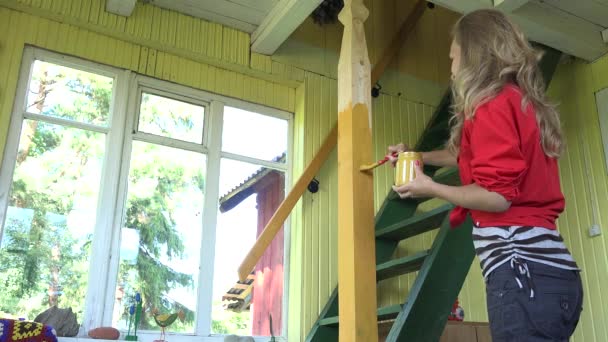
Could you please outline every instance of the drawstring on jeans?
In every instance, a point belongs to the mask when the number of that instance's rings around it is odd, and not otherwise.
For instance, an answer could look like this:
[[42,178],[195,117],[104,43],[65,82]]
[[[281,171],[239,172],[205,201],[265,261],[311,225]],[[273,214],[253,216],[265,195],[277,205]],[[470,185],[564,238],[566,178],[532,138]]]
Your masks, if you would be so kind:
[[510,263],[511,267],[514,272],[515,276],[515,280],[516,280],[518,284],[520,289],[524,289],[523,285],[522,280],[520,276],[524,276],[527,282],[530,289],[530,299],[534,299],[535,295],[534,290],[534,284],[530,273],[529,268],[526,262],[517,258],[511,258]]

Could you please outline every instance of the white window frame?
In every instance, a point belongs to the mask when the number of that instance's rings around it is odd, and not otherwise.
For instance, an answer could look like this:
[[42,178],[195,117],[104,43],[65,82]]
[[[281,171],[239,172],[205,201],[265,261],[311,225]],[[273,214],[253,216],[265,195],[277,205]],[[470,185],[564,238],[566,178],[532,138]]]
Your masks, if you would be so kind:
[[[285,111],[203,91],[137,74],[131,71],[103,65],[33,47],[25,47],[2,165],[0,169],[0,187],[5,190],[0,192],[0,225],[4,222],[8,205],[8,195],[13,176],[23,119],[30,118],[71,127],[91,129],[106,134],[106,148],[94,234],[90,265],[88,288],[85,306],[85,316],[82,320],[79,336],[86,336],[88,330],[94,327],[111,325],[115,291],[119,266],[120,236],[126,202],[130,154],[133,140],[151,142],[206,154],[207,162],[203,218],[197,311],[194,334],[171,334],[170,339],[175,342],[188,341],[218,342],[224,340],[223,335],[211,335],[211,321],[213,281],[215,254],[215,238],[219,201],[219,187],[220,159],[225,158],[254,164],[282,171],[285,176],[285,193],[289,191],[291,180],[293,141],[293,114]],[[35,59],[114,78],[113,96],[111,104],[110,125],[106,128],[33,113],[26,113],[25,109],[31,71]],[[228,106],[286,120],[288,124],[288,136],[287,157],[285,163],[268,161],[221,151],[223,114],[224,106]],[[136,131],[142,91],[148,93],[200,105],[205,107],[203,141],[199,144],[149,134]],[[290,219],[284,223],[284,262],[282,335],[275,338],[279,341],[287,341],[290,244]],[[152,341],[158,337],[158,332],[140,331],[138,335],[141,341]],[[254,337],[255,341],[266,342],[269,337]],[[0,229],[1,240],[3,225]],[[234,271],[236,281],[238,274]]]

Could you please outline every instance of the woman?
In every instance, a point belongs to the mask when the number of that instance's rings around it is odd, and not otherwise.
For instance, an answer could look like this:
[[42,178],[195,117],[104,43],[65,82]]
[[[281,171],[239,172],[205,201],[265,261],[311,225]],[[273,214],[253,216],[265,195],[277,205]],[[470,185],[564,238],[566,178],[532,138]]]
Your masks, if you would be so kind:
[[[450,52],[454,102],[451,135],[445,150],[423,153],[423,163],[430,165],[459,167],[462,186],[449,186],[435,183],[417,167],[417,179],[406,185],[392,188],[403,198],[416,197],[438,197],[458,205],[449,216],[453,227],[461,224],[469,212],[474,220],[473,241],[486,283],[487,305],[493,341],[567,341],[574,331],[582,309],[582,286],[578,268],[556,229],[555,221],[564,208],[565,202],[560,187],[557,161],[563,146],[558,112],[546,100],[542,76],[537,64],[540,56],[529,44],[519,29],[502,13],[494,10],[478,10],[464,16],[455,24]],[[407,150],[403,144],[388,147],[390,153]]]

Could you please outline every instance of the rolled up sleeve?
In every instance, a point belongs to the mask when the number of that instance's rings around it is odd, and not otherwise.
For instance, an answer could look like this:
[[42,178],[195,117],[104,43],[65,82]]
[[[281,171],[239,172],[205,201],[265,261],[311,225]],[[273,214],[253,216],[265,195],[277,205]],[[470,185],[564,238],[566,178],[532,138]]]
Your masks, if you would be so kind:
[[519,189],[523,178],[527,170],[527,165],[520,144],[520,138],[516,121],[515,113],[511,113],[508,109],[502,108],[498,105],[492,105],[492,101],[478,108],[475,114],[471,132],[471,150],[472,154],[471,165],[473,182],[489,191],[500,194],[508,201],[512,201],[519,196]]

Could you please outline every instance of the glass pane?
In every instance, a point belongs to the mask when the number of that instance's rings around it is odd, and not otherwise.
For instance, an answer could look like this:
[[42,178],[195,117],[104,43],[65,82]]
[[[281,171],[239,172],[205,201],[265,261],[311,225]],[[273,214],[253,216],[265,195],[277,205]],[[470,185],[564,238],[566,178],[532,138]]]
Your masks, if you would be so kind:
[[101,126],[109,126],[112,92],[114,80],[111,78],[41,61],[35,61],[30,80],[26,111],[37,114],[41,114]]
[[139,123],[139,131],[175,139],[196,143],[202,143],[203,133],[204,115],[205,107],[151,94],[143,93],[141,103]]
[[153,144],[134,141],[131,157],[125,221],[122,228],[121,238],[119,275],[114,307],[113,326],[124,330],[128,329],[129,308],[136,293],[141,293],[144,312],[139,330],[160,330],[151,313],[165,314],[183,313],[183,320],[179,319],[171,325],[170,332],[193,333],[195,323],[202,226],[202,211],[204,200],[204,189],[206,160],[204,155],[196,153]]
[[286,162],[283,154],[287,151],[288,127],[288,122],[285,120],[235,108],[226,106],[224,110],[224,121],[222,141],[222,150],[228,152],[264,160],[282,162]]
[[272,315],[272,330],[275,336],[281,336],[282,314],[283,270],[284,245],[283,230],[279,232],[249,278],[245,283],[238,283],[237,269],[268,221],[284,198],[284,176],[282,172],[238,161],[222,159],[220,169],[220,204],[216,235],[212,321],[212,333],[263,336],[270,336],[269,316]]
[[88,283],[88,275],[92,236],[95,224],[106,135],[97,133],[35,121],[25,120],[22,126],[18,155],[13,176],[0,253],[0,316],[6,315],[33,320],[41,312],[55,305],[61,308],[71,307],[78,319],[82,320]]

